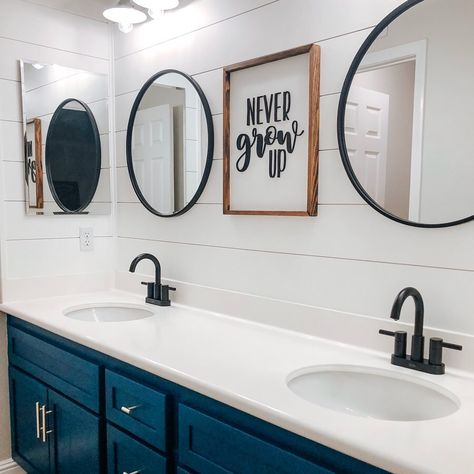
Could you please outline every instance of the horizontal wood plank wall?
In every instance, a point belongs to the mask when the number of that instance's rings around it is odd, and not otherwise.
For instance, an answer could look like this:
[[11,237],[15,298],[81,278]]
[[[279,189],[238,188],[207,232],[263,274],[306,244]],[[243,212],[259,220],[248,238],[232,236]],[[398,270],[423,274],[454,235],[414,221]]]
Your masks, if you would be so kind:
[[[384,218],[366,205],[355,192],[345,174],[338,153],[336,131],[336,113],[341,87],[352,58],[375,24],[402,1],[398,0],[283,0],[269,1],[197,0],[188,7],[167,14],[161,28],[153,28],[150,24],[137,28],[129,35],[117,34],[115,43],[118,210],[118,270],[125,274],[132,257],[147,250],[159,256],[166,277],[186,282],[363,314],[383,319],[387,318],[395,295],[404,286],[412,285],[421,289],[426,301],[426,323],[433,327],[474,334],[474,301],[470,295],[474,286],[474,253],[472,249],[474,223],[450,229],[417,229],[400,225]],[[313,42],[321,46],[321,107],[319,216],[315,219],[275,217],[227,216],[222,215],[223,102],[222,79],[224,66]],[[155,72],[167,68],[177,68],[194,75],[210,101],[216,131],[214,164],[208,185],[197,205],[186,215],[172,219],[160,219],[151,215],[138,203],[129,182],[125,161],[125,132],[131,105],[142,83]]]
[[[1,190],[2,220],[1,230],[2,248],[1,260],[3,300],[13,297],[9,290],[11,285],[16,286],[15,279],[40,279],[44,277],[56,278],[65,275],[78,275],[97,274],[109,271],[112,265],[112,246],[113,224],[111,216],[97,216],[29,217],[25,215],[25,206],[23,164],[21,90],[18,60],[22,59],[66,66],[108,74],[110,64],[110,35],[108,26],[104,23],[65,13],[21,0],[5,0],[2,4],[3,13],[0,18],[0,150],[2,182]],[[95,250],[89,253],[81,253],[79,249],[79,227],[93,227],[96,235]],[[110,179],[110,163],[106,164],[96,200],[105,200]],[[109,154],[109,142],[108,122],[102,129],[103,153]],[[101,115],[105,116],[106,103],[101,104]]]

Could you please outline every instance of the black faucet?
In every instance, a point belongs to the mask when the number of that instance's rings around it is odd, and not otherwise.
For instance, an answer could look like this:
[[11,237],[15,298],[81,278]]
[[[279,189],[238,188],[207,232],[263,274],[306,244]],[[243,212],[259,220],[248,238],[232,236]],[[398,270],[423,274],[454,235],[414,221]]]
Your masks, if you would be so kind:
[[129,270],[130,272],[134,273],[139,262],[143,260],[151,260],[155,266],[155,282],[142,282],[142,284],[147,286],[147,296],[145,301],[150,304],[161,306],[170,306],[171,302],[169,298],[169,291],[176,291],[176,288],[161,284],[161,266],[159,261],[153,254],[144,253],[136,257],[131,263]]
[[412,337],[411,354],[411,360],[419,362],[424,360],[424,338],[423,334],[424,316],[424,304],[422,296],[418,290],[409,286],[400,292],[394,302],[391,313],[391,318],[397,321],[400,319],[400,315],[403,305],[407,298],[413,297],[415,304],[415,318],[414,333]]
[[411,347],[411,355],[406,355],[407,337],[407,333],[403,331],[398,331],[394,332],[382,330],[379,331],[380,334],[395,337],[395,348],[391,360],[392,364],[435,375],[440,375],[445,373],[445,366],[442,362],[442,349],[447,348],[460,351],[462,350],[462,346],[446,343],[441,338],[431,338],[430,342],[429,359],[424,359],[424,338],[423,334],[424,314],[424,306],[423,299],[419,291],[411,286],[402,290],[398,295],[393,305],[390,317],[395,320],[399,320],[402,307],[408,297],[413,297],[415,304],[415,321]]

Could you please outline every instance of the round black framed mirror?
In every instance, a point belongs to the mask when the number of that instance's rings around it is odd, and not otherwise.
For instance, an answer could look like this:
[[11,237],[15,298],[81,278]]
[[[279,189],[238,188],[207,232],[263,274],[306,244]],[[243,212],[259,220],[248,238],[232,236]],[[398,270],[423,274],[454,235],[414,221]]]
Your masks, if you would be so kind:
[[197,202],[207,183],[212,165],[214,149],[214,132],[212,116],[208,102],[198,83],[190,76],[178,70],[168,69],[156,73],[144,84],[134,102],[128,124],[126,147],[128,170],[134,191],[147,210],[160,217],[172,217],[184,214]]
[[91,202],[97,189],[101,168],[101,148],[100,137],[96,121],[89,107],[80,100],[71,98],[62,102],[53,114],[48,130],[46,142],[45,161],[47,177],[53,198],[64,213],[75,213],[82,212]]
[[366,202],[385,217],[410,226],[431,228],[452,226],[474,220],[474,159],[471,139],[474,122],[471,112],[474,102],[471,83],[474,73],[474,62],[466,52],[466,47],[474,41],[471,19],[474,14],[474,3],[469,0],[408,0],[391,13],[374,29],[355,56],[344,83],[339,104],[337,125],[339,147],[345,169],[352,184]]

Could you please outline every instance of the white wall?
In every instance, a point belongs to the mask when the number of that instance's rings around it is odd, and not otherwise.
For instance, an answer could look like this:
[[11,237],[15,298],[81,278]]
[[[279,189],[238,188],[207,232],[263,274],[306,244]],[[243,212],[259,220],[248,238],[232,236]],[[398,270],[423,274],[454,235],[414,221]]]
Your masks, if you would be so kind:
[[[120,281],[126,280],[129,262],[140,252],[149,251],[160,257],[165,277],[185,282],[346,311],[387,319],[395,296],[402,287],[413,285],[420,289],[426,299],[426,323],[430,326],[474,334],[474,300],[470,297],[474,283],[474,253],[472,249],[473,223],[454,228],[429,230],[402,226],[383,217],[364,204],[353,189],[342,168],[337,145],[336,118],[339,94],[351,60],[372,27],[402,1],[388,0],[242,0],[196,0],[187,7],[167,15],[162,25],[145,24],[129,35],[116,34],[116,91],[118,207],[118,244]],[[321,106],[320,203],[318,218],[295,218],[226,216],[222,215],[222,68],[229,64],[304,44],[317,41],[322,47]],[[162,219],[152,216],[138,203],[130,186],[125,163],[125,133],[129,111],[139,88],[152,73],[167,68],[181,69],[193,75],[207,94],[214,117],[216,136],[216,148],[212,173],[208,186],[198,204],[188,213],[178,218]],[[151,268],[144,265],[144,271],[152,273]]]
[[[37,217],[26,216],[23,171],[22,119],[19,66],[19,59],[34,60],[45,63],[54,63],[100,73],[108,73],[110,64],[110,46],[109,29],[106,24],[67,14],[19,0],[3,0],[0,18],[0,215],[1,283],[3,300],[17,299],[26,294],[43,294],[47,291],[77,291],[78,281],[93,287],[92,279],[96,273],[103,284],[108,283],[107,274],[112,266],[113,216],[71,216]],[[3,316],[0,325],[0,461],[10,456],[8,417],[7,385],[5,380],[6,344]],[[95,251],[90,253],[79,253],[79,226],[91,226],[96,232]],[[71,280],[64,279],[65,275],[71,275]]]

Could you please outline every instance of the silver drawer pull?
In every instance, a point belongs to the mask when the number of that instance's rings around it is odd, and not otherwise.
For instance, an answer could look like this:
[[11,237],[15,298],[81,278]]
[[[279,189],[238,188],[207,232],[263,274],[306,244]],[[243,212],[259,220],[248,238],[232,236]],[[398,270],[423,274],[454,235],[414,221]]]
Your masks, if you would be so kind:
[[36,419],[36,435],[37,439],[40,439],[41,437],[40,418],[40,403],[38,402],[37,401],[35,405]]
[[140,474],[141,471],[137,470],[138,471],[134,471],[129,473],[125,471],[124,470],[123,474]]
[[[121,407],[121,411],[126,414],[129,415],[141,405],[137,405],[135,406],[127,407],[123,406]],[[135,471],[137,472],[127,473],[123,473],[126,474],[135,474],[139,472],[140,471]]]
[[52,430],[47,430],[47,423],[46,416],[53,413],[52,410],[47,410],[46,405],[44,405],[39,409],[42,413],[42,425],[41,429],[42,433],[42,442],[45,443],[47,442],[47,435],[52,433],[54,431]]

